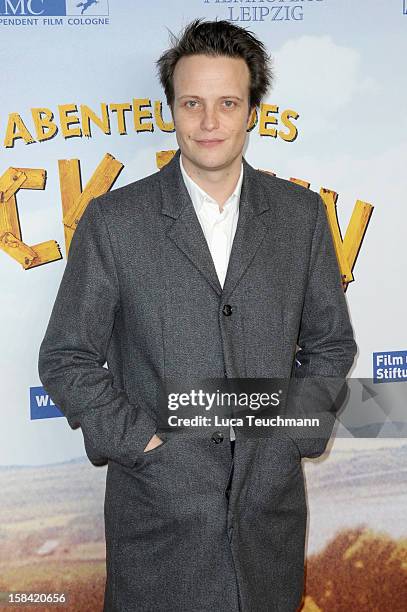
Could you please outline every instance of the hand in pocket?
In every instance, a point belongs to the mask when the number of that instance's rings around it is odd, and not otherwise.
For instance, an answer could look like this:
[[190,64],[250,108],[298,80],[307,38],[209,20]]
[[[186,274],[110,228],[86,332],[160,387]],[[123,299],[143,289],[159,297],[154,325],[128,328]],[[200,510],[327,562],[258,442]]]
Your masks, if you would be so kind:
[[159,438],[155,433],[148,443],[144,450],[144,452],[147,452],[163,444],[163,440],[160,438]]

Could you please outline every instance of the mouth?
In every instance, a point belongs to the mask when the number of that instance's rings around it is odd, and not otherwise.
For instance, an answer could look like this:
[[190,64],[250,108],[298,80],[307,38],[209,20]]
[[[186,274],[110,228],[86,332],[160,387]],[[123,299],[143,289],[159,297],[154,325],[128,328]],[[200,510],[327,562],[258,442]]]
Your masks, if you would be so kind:
[[219,145],[223,143],[223,140],[217,139],[204,139],[200,140],[196,140],[195,142],[199,145],[207,148],[211,148]]

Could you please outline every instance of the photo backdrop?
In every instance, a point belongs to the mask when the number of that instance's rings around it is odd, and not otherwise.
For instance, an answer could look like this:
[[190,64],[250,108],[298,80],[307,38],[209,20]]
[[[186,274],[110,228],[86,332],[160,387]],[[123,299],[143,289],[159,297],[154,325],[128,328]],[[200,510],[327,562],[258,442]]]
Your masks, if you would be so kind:
[[[176,33],[195,17],[229,20],[254,32],[266,45],[273,58],[275,84],[254,118],[244,156],[251,165],[307,186],[324,196],[359,351],[351,376],[352,386],[347,405],[348,427],[340,424],[335,438],[322,458],[303,461],[309,504],[305,612],[404,610],[407,599],[407,552],[406,405],[407,349],[405,269],[407,118],[403,108],[406,96],[407,6],[403,0],[180,0],[147,2],[126,0],[0,0],[1,98],[0,125],[1,166],[0,175],[1,374],[0,459],[0,605],[9,607],[8,592],[65,594],[60,606],[70,610],[102,610],[105,573],[103,505],[106,468],[94,468],[86,458],[80,430],[73,431],[42,387],[37,372],[38,353],[66,262],[72,231],[67,220],[82,211],[92,197],[154,173],[177,147],[171,116],[156,75],[155,61],[169,44],[169,30]],[[357,404],[363,405],[365,418],[349,428]],[[36,609],[47,610],[46,602]]]

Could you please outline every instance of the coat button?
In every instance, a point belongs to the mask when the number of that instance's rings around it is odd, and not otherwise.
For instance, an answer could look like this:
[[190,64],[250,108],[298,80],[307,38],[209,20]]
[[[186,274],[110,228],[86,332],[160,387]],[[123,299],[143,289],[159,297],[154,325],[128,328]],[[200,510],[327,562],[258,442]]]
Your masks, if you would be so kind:
[[211,439],[217,444],[221,443],[223,441],[224,437],[222,432],[221,432],[218,431],[213,433]]
[[232,313],[232,309],[231,305],[227,304],[226,303],[223,307],[222,312],[225,316],[230,316]]

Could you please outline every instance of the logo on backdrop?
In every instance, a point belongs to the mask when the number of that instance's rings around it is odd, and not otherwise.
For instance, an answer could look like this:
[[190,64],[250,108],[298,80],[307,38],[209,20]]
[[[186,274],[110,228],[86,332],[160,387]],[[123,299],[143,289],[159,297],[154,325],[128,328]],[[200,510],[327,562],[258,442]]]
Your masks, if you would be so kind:
[[252,6],[247,6],[237,5],[237,0],[232,5],[231,0],[203,0],[203,4],[207,6],[211,5],[218,10],[222,7],[224,11],[216,17],[233,22],[258,22],[271,21],[275,22],[294,21],[304,21],[307,10],[322,4],[323,0],[308,0],[307,4],[293,4],[293,0],[279,0],[279,4],[264,6],[263,0],[257,0],[257,7],[256,0],[246,0],[246,2],[252,2]]
[[42,386],[36,386],[34,387],[30,387],[30,416],[31,420],[45,419],[58,417],[62,417],[63,415]]
[[0,24],[14,26],[34,26],[38,25],[55,26],[67,24],[70,25],[97,25],[109,23],[109,9],[108,0],[0,0]]
[[375,352],[373,354],[373,383],[384,383],[401,381],[406,382],[407,380],[407,350],[397,351]]

